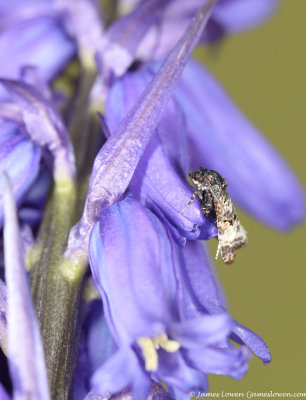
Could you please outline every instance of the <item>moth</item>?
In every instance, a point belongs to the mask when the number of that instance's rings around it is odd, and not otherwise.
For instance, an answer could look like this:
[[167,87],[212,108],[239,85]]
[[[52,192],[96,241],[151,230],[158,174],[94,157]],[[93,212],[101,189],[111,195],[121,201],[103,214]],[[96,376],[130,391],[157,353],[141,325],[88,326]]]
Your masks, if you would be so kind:
[[196,172],[192,171],[188,174],[195,191],[190,200],[182,212],[189,206],[197,195],[204,215],[212,220],[217,225],[218,233],[218,246],[216,260],[220,252],[223,262],[230,264],[234,261],[236,250],[247,245],[247,233],[241,224],[238,218],[232,201],[227,191],[227,181],[218,172],[200,167]]

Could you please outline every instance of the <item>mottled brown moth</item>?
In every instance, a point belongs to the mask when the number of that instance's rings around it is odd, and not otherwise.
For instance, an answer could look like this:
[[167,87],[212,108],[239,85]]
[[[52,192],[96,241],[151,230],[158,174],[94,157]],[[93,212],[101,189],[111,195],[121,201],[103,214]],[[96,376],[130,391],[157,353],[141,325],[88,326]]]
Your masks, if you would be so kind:
[[234,261],[236,250],[243,246],[247,245],[247,234],[240,222],[238,218],[232,201],[227,191],[227,181],[218,172],[200,167],[197,171],[191,171],[189,175],[192,185],[195,190],[194,194],[185,208],[182,212],[186,209],[197,195],[204,215],[212,220],[217,225],[218,233],[218,246],[216,260],[220,252],[223,262],[230,264]]

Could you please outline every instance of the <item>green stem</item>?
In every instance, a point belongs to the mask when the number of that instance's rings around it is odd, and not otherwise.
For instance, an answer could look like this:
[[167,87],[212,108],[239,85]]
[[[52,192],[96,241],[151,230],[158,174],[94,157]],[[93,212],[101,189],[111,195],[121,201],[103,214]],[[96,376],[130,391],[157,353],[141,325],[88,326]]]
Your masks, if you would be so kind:
[[71,266],[74,274],[68,272],[70,267],[67,263],[63,266],[62,255],[66,247],[68,235],[74,217],[76,199],[75,186],[71,181],[56,183],[47,206],[37,243],[28,255],[27,263],[30,267],[31,284],[33,299],[40,322],[42,339],[45,351],[45,358],[49,381],[50,391],[52,400],[70,399],[76,359],[78,342],[78,326],[81,292],[84,274],[86,266],[82,265],[77,269],[75,265]]
[[95,137],[90,135],[88,131],[92,127],[89,123],[88,97],[96,74],[93,70],[83,70],[81,79],[79,93],[74,108],[73,118],[70,124],[70,135],[75,149],[78,175],[76,183],[68,180],[56,182],[48,202],[37,241],[27,256],[27,264],[30,270],[31,287],[34,304],[39,317],[51,398],[53,400],[70,400],[72,396],[73,379],[78,351],[79,331],[81,304],[81,295],[84,275],[87,267],[87,256],[80,259],[79,255],[73,259],[67,259],[62,256],[66,250],[68,236],[71,228],[79,217],[80,211],[84,205],[85,194],[88,186],[88,180],[94,155]]
[[77,166],[77,170],[80,171],[86,154],[83,147],[86,147],[87,137],[85,133],[87,131],[86,126],[88,123],[88,118],[86,117],[88,112],[88,101],[89,95],[96,77],[96,71],[89,69],[83,69],[80,80],[79,87],[79,93],[74,104],[73,117],[69,125],[69,131],[72,142],[74,146],[75,153]]

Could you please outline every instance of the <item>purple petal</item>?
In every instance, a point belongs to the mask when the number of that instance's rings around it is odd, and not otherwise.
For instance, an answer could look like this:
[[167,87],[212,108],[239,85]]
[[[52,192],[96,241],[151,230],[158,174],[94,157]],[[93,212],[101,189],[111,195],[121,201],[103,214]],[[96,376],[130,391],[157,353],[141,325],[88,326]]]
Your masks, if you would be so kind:
[[[152,67],[148,66],[146,69],[142,69],[134,72],[128,72],[120,79],[115,82],[110,89],[105,107],[105,116],[110,133],[107,136],[114,132],[124,118],[132,108],[154,76]],[[160,121],[157,125],[155,133],[160,137],[166,154],[174,164],[176,169],[186,177],[189,171],[189,158],[187,138],[186,134],[184,117],[176,102],[171,98],[168,103],[162,116]],[[156,64],[152,64],[153,68],[156,67]],[[107,128],[103,125],[103,131]]]
[[6,286],[2,280],[0,278],[0,343],[2,350],[6,352],[7,348],[7,291]]
[[[19,125],[22,126],[23,124],[23,120],[22,115],[19,111],[18,105],[17,107],[15,103],[8,101],[6,101],[3,96],[6,94],[2,93],[0,95],[1,99],[0,104],[0,119],[1,123],[6,122],[14,122]],[[2,89],[1,87],[0,90]]]
[[79,0],[76,2],[73,0],[55,0],[55,3],[59,9],[63,14],[62,18],[67,31],[77,42],[81,58],[81,60],[91,66],[94,54],[103,35],[103,22],[101,17],[99,14],[98,5],[95,0]]
[[204,240],[208,240],[218,235],[218,231],[216,226],[208,217],[204,218],[204,224],[200,226],[200,234],[198,237],[198,239]]
[[191,160],[193,169],[197,169],[201,166],[216,170],[227,179],[229,192],[232,198],[243,208],[254,216],[272,227],[285,230],[302,220],[304,213],[304,196],[301,186],[292,172],[281,157],[265,139],[261,136],[259,132],[242,114],[215,80],[204,68],[195,62],[191,62],[186,69],[176,93],[178,100],[186,114],[187,127],[192,148],[192,156]]
[[[141,368],[138,359],[132,350],[124,348],[120,350],[107,361],[94,375],[91,381],[94,392],[102,394],[115,394],[126,388],[134,381],[135,385],[135,379],[140,381],[137,395],[134,398],[141,400],[145,400],[150,390],[150,381],[148,377],[141,372]],[[142,388],[145,388],[146,395],[141,395]]]
[[[144,36],[137,51],[137,58],[150,61],[155,60],[160,60],[164,58],[183,34],[191,20],[196,13],[203,4],[202,0],[179,1],[179,6],[177,0],[171,0],[167,2],[160,16],[154,24]],[[210,26],[211,17],[206,25]],[[214,10],[213,8],[212,15],[213,17]],[[204,31],[206,31],[206,26]]]
[[188,352],[188,358],[194,367],[206,373],[230,376],[235,379],[239,379],[243,377],[248,370],[248,365],[247,363],[250,357],[250,353],[246,347],[236,348],[231,347],[227,348],[209,348],[205,349],[205,358],[203,355],[198,349],[190,350]]
[[94,165],[85,211],[85,219],[91,223],[97,221],[100,209],[113,203],[119,199],[126,189],[149,140],[152,136],[154,130],[181,74],[183,69],[189,58],[191,52],[196,44],[209,16],[214,0],[208,0],[193,20],[180,41],[170,54],[165,62],[148,86],[133,108],[121,123],[114,134],[109,138],[97,156]]
[[49,172],[46,168],[42,168],[39,173],[37,178],[27,193],[18,212],[19,217],[23,224],[28,224],[33,230],[37,227],[43,216],[43,213],[49,190],[51,178],[51,176]]
[[[184,175],[187,171],[187,148],[183,121],[180,113],[175,103],[170,99],[165,112],[136,169],[130,184],[130,189],[136,197],[149,204],[153,202],[158,207],[169,217],[169,221],[182,231],[194,231],[194,225],[202,225],[204,220],[198,201],[194,201],[183,214],[180,213],[185,207],[191,197],[193,191],[187,183]],[[140,72],[132,74],[128,74],[114,85],[109,94],[106,106],[106,116],[111,132],[115,128],[132,107],[150,79],[152,74]]]
[[[25,65],[30,65],[35,66],[41,70],[43,75],[46,80],[50,80],[55,77],[75,52],[75,47],[73,42],[67,36],[56,20],[49,17],[34,18],[30,17],[27,19],[26,17],[17,22],[13,20],[10,24],[3,29],[0,35],[0,76],[18,80],[21,68]],[[19,6],[13,6],[15,2],[10,5],[11,11],[4,10],[4,16],[14,15]],[[38,6],[33,4],[33,9]]]
[[5,27],[6,29],[15,24],[30,20],[34,21],[33,20],[47,17],[50,18],[55,18],[58,14],[54,8],[53,4],[51,2],[44,0],[15,0],[12,2],[7,2],[3,0],[0,3],[0,18],[1,26]]
[[0,228],[2,227],[3,221],[3,195],[5,191],[5,180],[3,174],[4,170],[8,173],[13,187],[14,196],[19,204],[20,204],[29,188],[37,176],[39,170],[39,166],[41,155],[41,149],[28,140],[24,132],[18,129],[15,124],[6,122],[0,125]]
[[85,397],[88,392],[88,376],[87,372],[88,366],[88,360],[85,345],[82,340],[82,331],[81,336],[79,343],[79,348],[76,367],[74,375],[73,390],[73,400],[81,400]]
[[88,375],[92,376],[97,369],[110,357],[114,354],[117,349],[117,347],[112,337],[110,332],[105,318],[103,314],[102,301],[94,301],[91,305],[91,309],[87,316],[85,323],[86,324],[87,336],[86,334],[87,344],[86,343],[87,350],[89,363],[88,370]]
[[[76,400],[83,399],[88,390],[88,384],[93,375],[105,362],[109,358],[117,351],[117,347],[112,337],[103,313],[103,309],[101,300],[95,300],[87,303],[84,308],[84,315],[82,323],[79,350],[76,371],[76,376],[74,380],[74,394],[73,399]],[[89,398],[94,398],[94,393],[91,393]]]
[[11,398],[7,393],[3,387],[1,383],[0,384],[0,399],[3,400],[11,400]]
[[159,364],[157,372],[158,377],[168,385],[172,386],[182,392],[187,393],[196,389],[202,388],[200,389],[206,392],[207,388],[207,380],[204,374],[201,372],[196,371],[188,366],[185,360],[180,351],[173,353],[167,353],[162,350],[159,353]]
[[63,180],[74,176],[75,172],[75,163],[73,150],[65,127],[61,117],[51,102],[42,97],[40,93],[33,87],[24,83],[20,82],[2,79],[1,82],[7,90],[9,94],[19,107],[19,111],[22,115],[28,133],[32,140],[37,144],[48,149],[54,158],[54,174],[55,178]]
[[36,88],[41,94],[43,98],[53,101],[54,95],[48,83],[44,78],[42,74],[42,73],[43,72],[36,67],[30,66],[26,66],[21,69],[21,80],[25,83]]
[[[275,12],[278,4],[278,0],[219,0],[213,9],[211,17],[201,37],[201,42],[212,42],[220,39],[226,35],[253,28],[267,19]],[[159,60],[163,58],[173,46],[186,28],[192,17],[199,8],[203,4],[202,0],[197,0],[181,1],[178,7],[178,1],[168,1],[166,6],[162,12],[161,16],[148,31],[141,42],[137,52],[138,58],[146,60]]]
[[280,2],[277,0],[222,0],[217,3],[213,13],[213,18],[217,23],[221,25],[226,33],[234,33],[246,30],[251,29],[264,22],[274,14]]
[[[158,19],[162,10],[165,6],[164,0],[148,0],[141,3],[129,14],[113,23],[104,36],[101,47],[98,54],[98,62],[100,66],[100,72],[105,79],[111,70],[117,77],[118,77],[123,75],[134,60],[137,48],[143,37],[148,30]],[[173,47],[176,42],[173,42]]]
[[100,217],[100,229],[96,224],[90,239],[90,262],[95,282],[103,300],[105,313],[113,335],[117,342],[130,344],[140,337],[154,337],[166,331],[165,327],[171,317],[170,307],[175,295],[175,279],[171,271],[172,252],[167,233],[162,223],[153,214],[130,196],[125,199],[102,211]]
[[5,256],[5,272],[7,288],[7,292],[8,310],[7,314],[8,326],[8,356],[10,369],[14,390],[14,396],[23,399],[29,398],[38,400],[49,399],[48,384],[43,352],[38,323],[31,299],[23,257],[19,233],[17,215],[12,191],[8,182],[5,194],[4,252]]
[[185,323],[174,323],[171,327],[171,336],[176,338],[183,347],[191,349],[196,348],[200,349],[206,346],[222,341],[229,335],[233,327],[233,320],[228,314],[224,313],[223,314],[213,315],[208,315],[200,316],[184,322]]
[[[182,267],[182,278],[189,289],[189,293],[184,293],[183,302],[183,313],[186,318],[194,318],[201,313],[217,314],[222,313],[228,308],[224,296],[222,289],[215,275],[211,261],[203,247],[198,241],[188,241],[185,247],[182,249],[184,257],[184,263]],[[265,364],[271,361],[271,356],[268,347],[262,339],[252,331],[241,325],[236,321],[234,321],[230,337],[238,343],[247,345],[255,355],[262,359]]]
[[263,360],[264,364],[270,363],[271,359],[271,355],[269,350],[266,344],[260,337],[250,330],[236,322],[236,325],[231,336],[232,339],[241,344],[245,344],[251,349],[254,354]]
[[[213,314],[223,312],[228,308],[224,296],[223,291],[219,283],[215,274],[214,269],[207,247],[204,247],[202,243],[198,241],[188,241],[185,247],[182,249],[184,261],[182,265],[182,278],[186,283],[187,287],[193,292],[192,298],[197,299],[196,316],[198,311],[205,313]],[[184,310],[185,318],[189,319],[194,316],[194,311],[190,306]]]

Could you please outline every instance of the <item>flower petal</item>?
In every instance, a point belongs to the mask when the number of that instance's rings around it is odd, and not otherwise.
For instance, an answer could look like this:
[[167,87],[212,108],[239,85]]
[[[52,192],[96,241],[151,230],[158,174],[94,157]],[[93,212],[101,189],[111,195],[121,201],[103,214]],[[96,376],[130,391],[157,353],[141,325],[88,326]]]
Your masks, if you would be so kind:
[[172,251],[166,230],[158,218],[129,195],[125,200],[121,201],[106,209],[102,210],[100,217],[100,228],[96,224],[90,239],[90,262],[95,282],[103,300],[105,313],[113,335],[118,343],[130,344],[140,337],[154,337],[166,331],[165,327],[171,318],[171,305],[174,301],[175,293],[175,279],[171,268],[172,258]]
[[[211,17],[201,37],[201,42],[213,42],[222,38],[226,35],[253,28],[272,16],[278,5],[278,0],[219,0],[214,7]],[[163,58],[173,46],[186,28],[192,17],[202,4],[202,0],[197,0],[181,1],[178,7],[178,1],[168,1],[166,7],[162,11],[161,16],[148,31],[141,42],[137,52],[138,58],[144,60],[159,60]]]
[[271,359],[271,355],[269,350],[266,344],[260,337],[250,330],[236,322],[235,325],[236,325],[231,336],[232,339],[239,343],[247,345],[251,349],[254,354],[263,360],[264,364],[270,363]]
[[23,223],[29,225],[33,229],[37,228],[39,222],[41,222],[45,205],[47,198],[50,186],[51,176],[47,168],[42,167],[37,178],[27,193],[18,212],[19,217]]
[[[123,75],[134,60],[137,48],[143,37],[152,24],[158,19],[161,12],[165,6],[165,2],[162,0],[148,0],[141,3],[129,14],[119,19],[113,23],[104,36],[101,47],[98,53],[98,61],[102,77],[106,78],[110,70],[118,77]],[[172,43],[174,47],[176,42]]]
[[193,366],[206,373],[230,376],[235,379],[239,379],[245,375],[248,369],[247,361],[250,359],[250,353],[246,347],[237,348],[233,347],[226,348],[209,348],[205,349],[205,356],[197,349],[187,351],[188,358]]
[[215,80],[204,68],[195,62],[191,62],[186,68],[176,94],[178,100],[186,114],[187,127],[192,148],[192,156],[191,161],[193,169],[197,170],[201,166],[216,170],[227,179],[229,192],[232,198],[244,209],[263,222],[275,228],[284,230],[301,221],[304,213],[304,197],[302,189],[296,178],[284,161],[268,142],[262,137],[258,131],[242,114]]
[[0,81],[6,89],[18,107],[26,126],[27,132],[33,141],[40,146],[47,148],[54,158],[54,173],[55,179],[67,179],[67,177],[73,177],[75,173],[75,163],[73,150],[64,124],[61,117],[51,102],[45,99],[34,87],[24,83],[10,80],[1,79]]
[[[17,80],[20,76],[20,70],[25,65],[30,65],[38,67],[46,80],[50,80],[55,77],[73,55],[75,51],[75,46],[71,39],[66,35],[56,19],[49,16],[32,16],[28,18],[25,16],[19,15],[19,21],[14,20],[8,21],[9,17],[13,17],[17,10],[20,10],[25,3],[16,6],[15,2],[11,2],[9,8],[2,10],[7,20],[0,34],[0,76]],[[35,8],[40,6],[35,1],[31,6],[34,14]],[[29,8],[25,7],[29,13]]]
[[[149,378],[142,374],[139,377],[140,367],[139,362],[134,352],[128,348],[123,348],[116,353],[98,370],[96,372],[91,380],[92,387],[94,392],[102,394],[114,394],[128,387],[135,379],[140,378],[140,384],[148,389],[146,395],[149,393],[150,387],[150,382]],[[134,397],[140,400],[145,400],[147,396],[139,396]],[[127,370],[126,366],[130,366]]]
[[207,0],[204,5],[193,20],[182,38],[167,58],[165,62],[148,86],[133,108],[121,123],[114,133],[107,141],[100,151],[95,160],[85,210],[85,220],[92,224],[97,221],[100,209],[115,202],[122,196],[128,185],[150,138],[161,116],[163,110],[171,95],[185,65],[208,19],[214,0]]
[[227,309],[226,301],[220,284],[219,283],[215,274],[213,265],[209,255],[207,247],[204,247],[202,243],[198,241],[188,241],[185,247],[182,249],[184,262],[181,264],[182,278],[186,284],[186,285],[192,292],[192,299],[196,299],[196,306],[193,307],[189,304],[184,310],[184,316],[188,319],[197,315],[198,311],[211,314],[222,313]]
[[158,377],[168,385],[175,387],[178,390],[182,392],[187,393],[196,389],[207,390],[207,380],[204,374],[201,372],[196,371],[189,366],[186,362],[180,351],[173,353],[167,353],[161,349],[159,352],[159,366],[157,372]]
[[0,384],[0,399],[3,400],[11,400],[10,396],[7,393],[3,387],[1,383]]
[[6,352],[7,346],[7,291],[6,286],[2,280],[0,278],[0,343],[2,350]]
[[37,176],[41,157],[41,149],[30,141],[26,136],[23,130],[18,128],[15,124],[8,122],[0,124],[0,228],[2,227],[3,221],[3,195],[5,191],[5,181],[3,173],[5,170],[11,179],[14,195],[19,205],[20,204],[28,190]]
[[[112,337],[103,313],[103,309],[101,300],[93,300],[85,304],[83,312],[83,318],[81,330],[81,334],[76,371],[74,382],[74,394],[73,399],[76,400],[83,399],[88,390],[88,384],[93,375],[105,362],[109,358],[117,351],[117,347]],[[88,398],[94,398],[94,392],[87,394]],[[102,398],[101,396],[96,394],[98,399]]]
[[221,0],[215,7],[213,15],[213,19],[222,26],[225,33],[234,33],[253,28],[262,23],[274,14],[280,2],[276,0]]
[[[207,254],[207,249],[203,248],[199,242],[195,241],[188,241],[185,247],[182,249],[184,257],[184,262],[181,266],[182,270],[182,278],[189,289],[189,293],[184,293],[183,302],[183,313],[186,319],[194,318],[201,313],[215,314],[224,313],[228,307],[221,287],[213,270],[213,266]],[[240,344],[244,344],[250,348],[255,355],[262,359],[264,363],[269,363],[272,359],[268,348],[264,341],[256,334],[236,321],[233,321],[230,338]]]
[[28,284],[26,271],[23,259],[23,255],[19,233],[17,215],[12,191],[8,183],[5,195],[4,253],[5,257],[5,272],[7,288],[7,295],[8,309],[7,313],[8,329],[8,355],[11,377],[16,397],[23,399],[30,398],[34,400],[49,400],[48,384],[43,352],[38,323],[34,309],[31,300],[31,296]]
[[103,22],[102,17],[99,13],[97,1],[93,0],[79,0],[76,2],[73,0],[54,0],[57,7],[63,14],[62,19],[67,31],[77,42],[82,62],[86,63],[91,67],[94,61],[93,58],[103,34]]
[[88,371],[88,375],[92,376],[97,369],[110,357],[114,354],[117,349],[117,347],[112,337],[110,332],[105,318],[103,314],[102,302],[97,300],[91,303],[91,308],[86,319],[85,324],[87,332],[87,350],[89,362]]
[[[194,226],[203,224],[204,218],[198,201],[194,201],[182,215],[181,213],[190,199],[193,192],[191,188],[187,183],[184,175],[188,172],[187,161],[187,150],[183,119],[175,103],[170,100],[153,136],[149,142],[145,151],[136,169],[130,184],[130,189],[136,197],[150,206],[153,202],[181,232],[189,232],[194,231]],[[150,79],[151,73],[140,71],[141,72],[128,74],[114,85],[109,94],[106,106],[106,118],[112,133],[119,123],[132,107]]]
[[213,315],[205,315],[182,322],[172,324],[171,329],[171,336],[176,338],[183,347],[192,349],[193,348],[202,348],[205,346],[219,342],[227,338],[233,327],[233,320],[228,314],[224,313],[223,314]]

